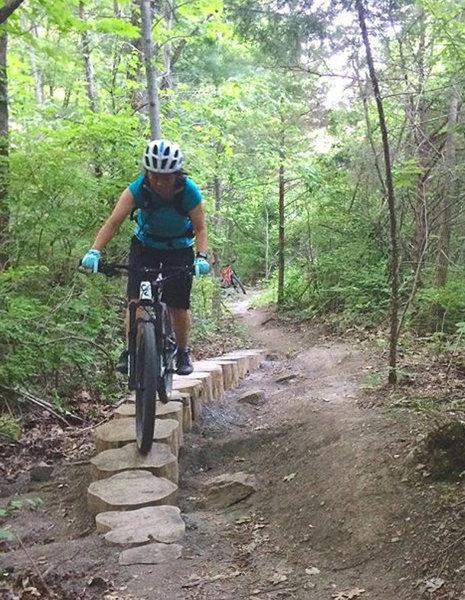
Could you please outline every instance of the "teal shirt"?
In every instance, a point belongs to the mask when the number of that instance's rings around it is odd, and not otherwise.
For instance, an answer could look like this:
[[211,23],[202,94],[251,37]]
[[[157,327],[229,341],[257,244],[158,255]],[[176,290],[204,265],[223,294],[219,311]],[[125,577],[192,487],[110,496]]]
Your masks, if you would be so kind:
[[[134,235],[145,245],[155,248],[162,249],[191,247],[194,242],[192,236],[182,236],[192,226],[189,218],[179,214],[171,204],[160,200],[157,204],[155,211],[139,210],[136,225],[134,229]],[[194,209],[202,200],[202,194],[194,182],[186,177],[182,209],[187,213]],[[142,186],[144,179],[143,174],[128,185],[129,189],[133,195],[136,207],[140,207],[142,203]],[[166,240],[154,240],[150,238],[150,234],[166,238]]]

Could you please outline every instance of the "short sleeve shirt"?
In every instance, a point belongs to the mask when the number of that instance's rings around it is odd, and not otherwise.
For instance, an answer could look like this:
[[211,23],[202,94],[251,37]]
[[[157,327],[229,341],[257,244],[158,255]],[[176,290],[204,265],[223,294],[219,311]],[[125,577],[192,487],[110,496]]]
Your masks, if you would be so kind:
[[[191,247],[194,242],[192,234],[192,224],[190,218],[178,213],[171,202],[160,200],[156,201],[154,210],[139,209],[134,234],[143,244],[152,247],[162,249]],[[188,213],[202,202],[202,195],[199,189],[191,179],[186,178],[184,193],[182,199],[182,211]],[[129,189],[133,195],[136,207],[141,209],[142,201],[144,175],[142,175],[129,184]]]

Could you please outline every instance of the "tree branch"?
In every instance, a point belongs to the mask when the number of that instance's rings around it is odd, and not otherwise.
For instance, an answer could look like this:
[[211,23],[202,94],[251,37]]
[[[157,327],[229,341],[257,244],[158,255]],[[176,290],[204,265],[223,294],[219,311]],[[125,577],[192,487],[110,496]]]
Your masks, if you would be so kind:
[[24,0],[11,0],[4,5],[0,10],[0,24],[3,24],[16,9],[21,5]]

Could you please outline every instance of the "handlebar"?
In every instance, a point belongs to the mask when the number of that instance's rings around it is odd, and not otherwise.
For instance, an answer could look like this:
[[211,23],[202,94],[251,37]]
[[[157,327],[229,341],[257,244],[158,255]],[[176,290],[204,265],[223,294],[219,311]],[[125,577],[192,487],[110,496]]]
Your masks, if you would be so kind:
[[[106,262],[100,262],[98,268],[98,272],[110,277],[118,276],[122,271],[142,274],[155,277],[162,276],[160,280],[163,282],[184,273],[190,273],[194,274],[194,265],[190,265],[170,267],[151,268],[149,267],[133,267],[127,264],[110,263]],[[164,274],[171,271],[171,274],[166,276]],[[81,260],[78,267],[82,266]]]

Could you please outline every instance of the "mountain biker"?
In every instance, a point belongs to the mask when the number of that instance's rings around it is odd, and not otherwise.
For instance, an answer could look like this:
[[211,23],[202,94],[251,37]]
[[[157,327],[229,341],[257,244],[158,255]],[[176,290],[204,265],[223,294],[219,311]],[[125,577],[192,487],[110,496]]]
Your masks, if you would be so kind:
[[[83,268],[93,273],[97,273],[102,250],[118,232],[121,225],[130,214],[133,219],[134,211],[138,211],[135,228],[130,247],[129,266],[147,268],[195,266],[195,275],[206,275],[209,270],[207,251],[207,231],[201,193],[195,183],[182,172],[183,156],[178,145],[163,138],[149,141],[142,158],[145,173],[131,182],[121,195],[112,213],[100,229],[90,250],[86,253],[81,262]],[[178,375],[189,375],[193,369],[188,343],[190,330],[190,298],[192,283],[192,274],[185,273],[180,276],[168,280],[163,288],[162,299],[168,306],[177,343],[176,368]],[[139,285],[144,276],[138,273],[129,272],[127,291],[128,303],[139,298]],[[117,370],[127,373],[128,351],[124,350],[119,360]],[[194,256],[194,239],[197,252]]]

